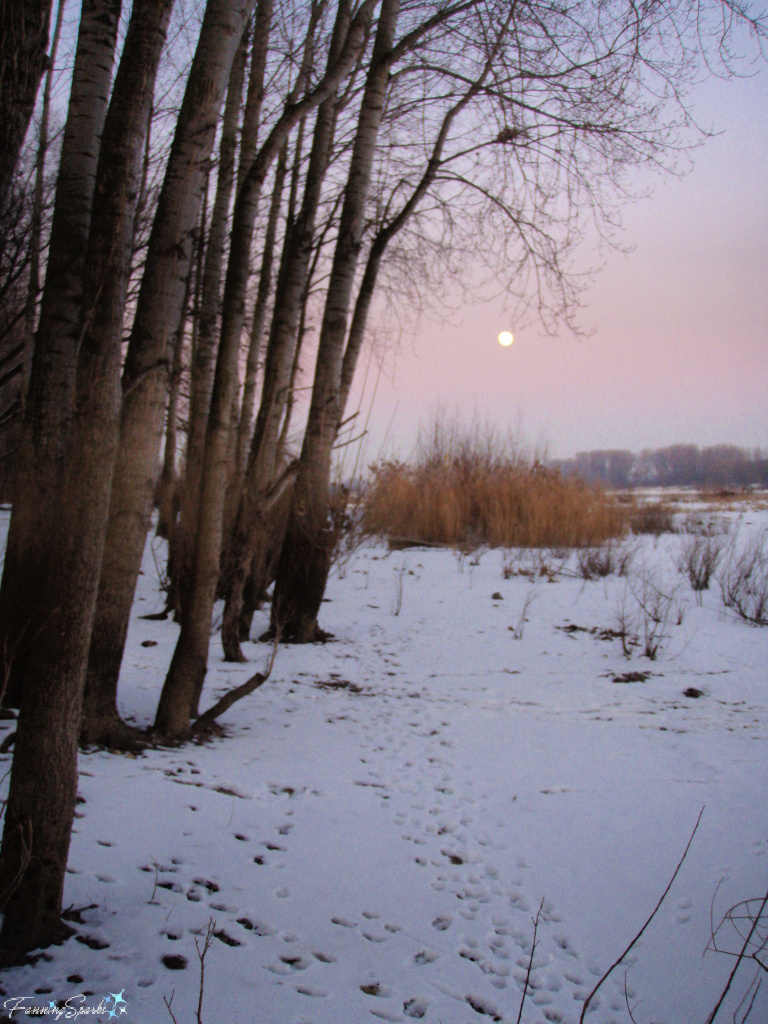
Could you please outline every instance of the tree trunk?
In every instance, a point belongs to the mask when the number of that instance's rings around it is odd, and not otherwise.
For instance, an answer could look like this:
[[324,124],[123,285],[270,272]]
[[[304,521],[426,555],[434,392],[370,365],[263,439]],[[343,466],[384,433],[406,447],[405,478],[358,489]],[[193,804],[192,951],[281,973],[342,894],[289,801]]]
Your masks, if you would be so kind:
[[386,96],[393,43],[399,11],[399,0],[383,0],[370,67],[368,72],[350,166],[322,324],[309,414],[301,455],[301,465],[294,492],[285,541],[278,566],[272,609],[272,628],[284,639],[309,643],[321,635],[317,619],[328,576],[333,538],[329,522],[329,483],[332,453],[339,417],[339,393],[342,362],[354,277],[361,245],[365,205],[370,185],[374,153]]
[[[301,210],[286,236],[284,253],[278,278],[273,316],[266,358],[260,405],[252,441],[248,467],[227,554],[226,581],[226,602],[222,627],[222,642],[227,661],[244,661],[239,639],[243,592],[260,534],[264,534],[264,515],[262,507],[265,493],[275,480],[281,420],[285,409],[298,333],[299,317],[306,288],[314,235],[315,220],[333,142],[336,97],[334,93],[320,106],[316,120]],[[334,61],[340,51],[348,25],[348,13],[343,21],[338,17],[331,42],[330,61]]]
[[238,427],[236,457],[236,472],[241,478],[245,471],[249,446],[254,425],[253,418],[256,394],[256,385],[262,337],[272,282],[272,269],[278,221],[280,212],[287,160],[287,147],[284,147],[278,159],[262,254],[258,288],[251,325],[243,386],[243,393]]
[[26,398],[33,354],[34,338],[40,289],[40,267],[46,162],[49,140],[49,126],[53,75],[60,37],[66,0],[59,0],[59,4],[45,79],[36,161],[36,169],[31,216],[29,270],[27,289],[27,306],[25,315],[24,360],[24,369],[22,383],[22,408]]
[[108,104],[121,4],[121,0],[83,0],[67,120],[64,133],[49,246],[47,268],[17,464],[13,506],[0,594],[0,648],[7,682],[6,703],[18,707],[25,654],[42,623],[37,612],[47,573],[44,556],[56,516],[54,497],[60,492],[62,459],[72,409],[83,272],[100,141]]
[[33,114],[38,88],[46,67],[48,39],[52,0],[0,0],[0,207],[4,201],[14,174],[27,130]]
[[235,206],[232,239],[225,291],[221,335],[206,440],[200,519],[196,541],[194,588],[188,607],[182,609],[181,631],[158,707],[155,726],[165,736],[182,738],[190,735],[190,715],[198,702],[207,665],[212,611],[218,578],[227,471],[227,457],[231,412],[237,378],[237,358],[244,317],[244,303],[252,234],[258,197],[269,167],[295,124],[328,97],[349,72],[364,42],[376,0],[364,0],[350,28],[340,57],[311,92],[298,102],[288,104],[265,141],[245,178]]
[[198,514],[202,460],[215,361],[220,300],[222,268],[227,238],[227,226],[234,179],[237,132],[241,109],[247,40],[244,32],[234,59],[227,92],[219,152],[219,170],[215,197],[207,240],[195,349],[191,365],[189,420],[180,522],[174,549],[174,581],[178,603],[183,604],[188,591],[195,531]]
[[[182,313],[185,285],[194,242],[205,178],[234,55],[254,0],[209,0],[181,109],[153,227],[123,374],[120,441],[111,495],[108,531],[88,671],[88,694],[104,688],[105,697],[87,707],[88,718],[92,707],[110,707],[108,726],[118,717],[114,698],[135,589],[148,530],[163,426],[171,343]],[[88,721],[89,734],[97,735],[100,723]]]
[[0,940],[5,948],[25,950],[47,945],[60,934],[62,894],[77,788],[77,745],[84,678],[106,528],[110,485],[118,437],[119,380],[123,311],[132,250],[134,212],[148,106],[173,0],[135,0],[106,124],[97,173],[92,222],[86,257],[74,414],[66,458],[62,493],[59,497],[44,603],[48,614],[31,650],[19,717],[0,862],[0,892],[19,876],[20,860],[19,835],[31,836],[31,856],[5,908]]
[[176,465],[178,448],[178,413],[183,362],[185,333],[187,321],[186,311],[188,306],[192,275],[192,268],[190,267],[183,306],[184,312],[178,326],[173,349],[173,361],[170,375],[163,458],[163,466],[159,483],[157,536],[168,540],[170,550],[174,545],[174,535],[177,529],[178,495],[179,485]]

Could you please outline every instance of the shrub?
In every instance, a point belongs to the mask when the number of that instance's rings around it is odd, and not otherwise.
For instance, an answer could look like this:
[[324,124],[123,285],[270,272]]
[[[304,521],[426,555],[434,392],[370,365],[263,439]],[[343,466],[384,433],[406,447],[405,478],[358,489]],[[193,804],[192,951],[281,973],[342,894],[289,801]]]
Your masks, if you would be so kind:
[[629,546],[617,544],[611,540],[599,546],[582,548],[577,555],[577,572],[585,580],[597,580],[613,574],[623,576],[627,575],[634,553]]
[[711,579],[721,560],[723,553],[724,542],[723,537],[712,534],[699,533],[691,535],[684,541],[678,563],[679,570],[687,574],[690,584],[696,595],[697,603],[701,604],[701,596],[703,591],[708,589]]
[[736,536],[732,540],[718,576],[723,601],[726,607],[736,612],[739,617],[756,625],[768,625],[768,530],[764,529],[761,533],[754,536],[743,546],[739,546]]
[[579,547],[597,544],[626,532],[626,514],[620,504],[598,487],[589,485],[575,478],[566,478],[535,459],[527,461],[518,451],[496,443],[491,436],[446,434],[437,427],[426,444],[420,444],[413,464],[391,461],[372,467],[372,481],[364,497],[362,523],[364,532],[387,537],[391,543],[423,543],[463,547]]
[[630,657],[634,649],[638,649],[650,660],[655,660],[671,638],[670,627],[674,624],[681,625],[684,613],[683,608],[676,600],[676,588],[654,578],[647,569],[643,568],[631,575],[619,595],[616,619],[618,628],[616,632],[621,641],[624,656]]
[[647,501],[633,504],[629,517],[629,527],[635,535],[646,534],[657,536],[662,534],[675,532],[674,517],[674,508],[665,501]]

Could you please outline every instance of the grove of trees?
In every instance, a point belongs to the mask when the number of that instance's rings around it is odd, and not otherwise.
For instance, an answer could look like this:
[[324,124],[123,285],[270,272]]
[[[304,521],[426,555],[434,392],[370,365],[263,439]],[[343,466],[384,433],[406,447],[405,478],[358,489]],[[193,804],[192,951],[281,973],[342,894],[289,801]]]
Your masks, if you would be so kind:
[[[767,22],[747,4],[722,0],[210,0],[85,0],[73,6],[78,34],[69,56],[69,92],[51,185],[51,225],[41,233],[41,289],[24,287],[33,262],[22,259],[35,219],[15,171],[36,158],[33,132],[21,148],[47,61],[51,0],[0,0],[0,223],[22,225],[3,239],[0,324],[29,322],[19,445],[14,457],[13,506],[0,594],[4,703],[19,710],[0,861],[1,947],[18,953],[47,945],[62,934],[61,902],[76,797],[78,741],[124,747],[137,739],[117,714],[117,688],[131,605],[155,502],[169,549],[168,610],[182,627],[158,702],[154,733],[162,741],[186,741],[199,717],[216,596],[226,599],[222,637],[226,658],[240,660],[254,609],[274,579],[270,629],[281,643],[322,639],[318,617],[343,510],[331,482],[333,451],[350,416],[349,393],[381,294],[401,317],[442,291],[468,292],[483,273],[530,306],[551,329],[575,322],[580,280],[571,263],[590,225],[611,237],[638,166],[669,169],[696,135],[688,104],[695,81],[713,68],[729,74],[763,46]],[[309,390],[308,405],[297,420],[300,393]]]
[[597,450],[577,453],[572,459],[553,460],[552,465],[567,475],[575,475],[589,481],[599,481],[612,487],[623,488],[638,486],[664,486],[731,487],[768,486],[768,453],[758,449],[750,451],[732,444],[722,444],[701,448],[692,444],[679,444],[657,449],[643,449],[639,454],[623,449]]

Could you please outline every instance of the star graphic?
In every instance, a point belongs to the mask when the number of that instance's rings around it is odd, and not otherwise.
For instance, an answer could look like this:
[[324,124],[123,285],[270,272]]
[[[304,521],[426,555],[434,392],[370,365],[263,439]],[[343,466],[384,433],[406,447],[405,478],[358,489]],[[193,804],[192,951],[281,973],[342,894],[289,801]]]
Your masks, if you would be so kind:
[[116,1007],[120,1004],[125,1004],[127,1008],[127,1004],[123,997],[124,989],[119,993],[110,993],[111,997],[114,1001],[115,1007]]
[[51,1009],[55,1008],[55,1004],[53,1001],[49,1001],[49,1006]]

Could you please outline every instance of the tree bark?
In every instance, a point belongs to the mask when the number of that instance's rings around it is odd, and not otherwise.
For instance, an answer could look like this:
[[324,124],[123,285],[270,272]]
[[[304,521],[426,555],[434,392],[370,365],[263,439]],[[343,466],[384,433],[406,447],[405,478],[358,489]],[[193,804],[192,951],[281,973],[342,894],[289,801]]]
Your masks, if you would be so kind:
[[[320,106],[316,120],[301,209],[295,221],[287,230],[284,253],[278,278],[272,322],[266,356],[260,406],[253,436],[246,475],[227,554],[227,564],[224,574],[226,582],[226,601],[222,627],[222,642],[227,661],[245,661],[240,646],[240,626],[244,589],[260,534],[264,532],[263,496],[275,480],[281,419],[284,413],[298,335],[299,318],[305,293],[313,244],[316,216],[333,141],[336,99],[335,93]],[[330,63],[337,59],[348,28],[349,5],[340,5],[338,10],[346,16],[337,18],[330,50]]]
[[272,283],[272,269],[278,221],[281,207],[287,159],[287,147],[284,146],[278,160],[264,241],[257,294],[252,317],[243,388],[243,393],[238,427],[236,457],[236,473],[241,477],[245,472],[250,442],[254,425],[254,412],[259,359],[261,350],[261,342]]
[[[193,249],[204,183],[232,62],[254,0],[209,0],[181,109],[153,227],[123,374],[120,441],[111,494],[108,531],[87,675],[86,717],[90,719],[92,708],[110,709],[105,721],[109,728],[117,718],[117,684],[133,599],[148,530],[163,425],[171,343],[182,312],[186,279]],[[97,718],[87,724],[91,735],[96,735],[100,726]],[[95,701],[91,697],[103,689],[103,695]]]
[[360,112],[325,305],[309,414],[284,545],[279,562],[272,606],[272,627],[283,639],[309,643],[321,635],[317,619],[330,567],[332,532],[329,526],[329,485],[332,451],[339,419],[339,393],[341,369],[354,277],[361,245],[365,205],[369,191],[374,154],[386,96],[400,0],[383,0]]
[[48,39],[52,0],[0,0],[0,207],[5,200],[32,116],[39,85],[46,68]]
[[173,548],[175,542],[174,537],[177,528],[178,498],[179,484],[177,471],[178,435],[178,414],[183,363],[185,334],[187,321],[186,313],[192,281],[192,267],[190,267],[183,306],[184,311],[177,329],[173,350],[173,359],[169,381],[169,391],[167,408],[162,469],[158,489],[158,511],[157,536],[169,541],[169,550]]
[[188,591],[195,531],[198,514],[202,461],[216,353],[222,270],[225,251],[229,210],[233,188],[238,124],[241,110],[247,40],[244,32],[234,59],[227,92],[219,152],[219,169],[216,191],[207,240],[195,349],[192,361],[186,458],[179,528],[175,539],[174,560],[174,583],[178,601],[182,606]]
[[40,269],[43,211],[45,184],[46,160],[49,143],[49,126],[53,75],[60,37],[66,0],[59,0],[56,22],[45,77],[36,160],[36,167],[31,218],[30,243],[30,260],[27,290],[27,306],[25,315],[24,360],[24,370],[22,384],[22,408],[26,398],[33,354],[34,338],[40,289]]
[[92,223],[86,256],[74,412],[44,596],[46,619],[32,647],[20,710],[0,861],[0,892],[19,874],[19,834],[31,835],[31,857],[5,909],[0,942],[7,948],[26,950],[50,944],[60,932],[63,886],[77,790],[77,745],[84,678],[106,528],[110,485],[118,437],[119,375],[124,304],[132,250],[134,212],[148,107],[173,0],[135,0],[106,123],[96,178]]
[[26,653],[42,623],[38,610],[47,574],[45,554],[56,516],[55,498],[60,491],[62,462],[72,409],[83,273],[100,142],[109,98],[121,0],[83,0],[67,120],[63,138],[45,280],[16,470],[13,511],[10,523],[0,595],[0,649],[7,683],[5,703],[18,707]]
[[227,456],[231,413],[237,378],[237,357],[244,318],[244,301],[253,226],[258,198],[269,167],[295,124],[328,97],[350,71],[364,42],[367,28],[375,6],[375,0],[364,0],[349,30],[341,55],[312,91],[301,100],[288,104],[265,141],[245,178],[235,206],[232,238],[225,290],[222,329],[209,417],[195,559],[195,585],[188,606],[182,609],[181,631],[158,707],[155,724],[156,730],[168,737],[184,738],[190,735],[190,718],[198,702],[207,665],[212,611],[218,579],[228,460]]

